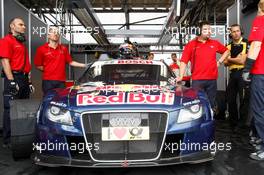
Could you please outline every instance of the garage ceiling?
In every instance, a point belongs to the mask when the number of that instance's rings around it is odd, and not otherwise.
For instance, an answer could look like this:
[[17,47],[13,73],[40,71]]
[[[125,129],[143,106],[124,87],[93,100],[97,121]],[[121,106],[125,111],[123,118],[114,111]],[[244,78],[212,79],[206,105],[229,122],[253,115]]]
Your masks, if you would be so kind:
[[[69,15],[65,13],[67,9],[79,20],[79,24],[71,24],[71,26],[80,25],[84,27],[95,26],[99,26],[100,35],[95,34],[91,34],[92,39],[99,45],[106,48],[110,45],[113,45],[121,43],[126,39],[132,41],[136,41],[142,44],[164,46],[169,45],[178,46],[182,49],[183,45],[191,38],[188,36],[176,36],[176,38],[172,38],[171,34],[166,34],[166,29],[174,27],[180,24],[192,26],[197,24],[198,20],[208,20],[212,23],[221,24],[226,24],[226,9],[236,2],[233,0],[181,0],[180,5],[180,16],[174,15],[177,11],[177,0],[89,0],[35,0],[19,0],[19,2],[41,17],[47,18],[47,16],[56,17],[58,13]],[[137,30],[145,30],[145,33],[139,34]],[[120,20],[112,20],[118,18],[115,16],[120,16]],[[108,21],[105,23],[106,15]],[[125,33],[123,29],[128,30]],[[78,33],[78,37],[82,36]],[[60,23],[58,23],[64,25],[66,24]],[[140,16],[136,18],[135,16]]]
[[[89,0],[92,6],[96,12],[114,12],[123,11],[124,13],[124,8],[126,8],[131,12],[137,11],[140,12],[144,11],[149,12],[168,12],[173,0]],[[207,5],[207,9],[208,19],[213,22],[214,18],[214,10],[215,8],[216,19],[218,24],[222,24],[226,22],[226,9],[233,4],[236,0],[182,0],[182,4],[187,2],[195,4],[192,8],[193,8],[193,14],[201,14],[199,12],[206,13],[206,3]],[[36,9],[43,8],[42,11],[47,12],[53,12],[53,10],[56,6],[56,0],[18,0],[27,7]],[[57,5],[58,3],[60,1],[57,1]]]

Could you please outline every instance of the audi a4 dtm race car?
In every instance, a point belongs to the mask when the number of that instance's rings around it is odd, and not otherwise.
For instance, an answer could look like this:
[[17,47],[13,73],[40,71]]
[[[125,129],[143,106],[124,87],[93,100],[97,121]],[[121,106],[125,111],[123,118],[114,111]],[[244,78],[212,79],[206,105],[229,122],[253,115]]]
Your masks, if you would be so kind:
[[[42,100],[38,108],[36,115],[32,112],[34,108],[24,107],[25,111],[31,113],[25,118],[12,117],[12,140],[13,158],[18,158],[28,155],[33,151],[32,158],[37,165],[51,166],[109,167],[119,167],[126,166],[130,167],[167,165],[181,163],[197,163],[214,159],[214,152],[210,149],[214,142],[214,122],[209,102],[204,92],[197,89],[187,88],[174,83],[175,75],[164,62],[145,60],[113,60],[109,61],[96,61],[90,65],[74,86],[63,89],[55,89],[49,92]],[[22,127],[22,122],[30,124]],[[39,103],[35,102],[28,105],[35,105]],[[24,102],[18,101],[16,106]],[[14,117],[20,114],[13,114]]]

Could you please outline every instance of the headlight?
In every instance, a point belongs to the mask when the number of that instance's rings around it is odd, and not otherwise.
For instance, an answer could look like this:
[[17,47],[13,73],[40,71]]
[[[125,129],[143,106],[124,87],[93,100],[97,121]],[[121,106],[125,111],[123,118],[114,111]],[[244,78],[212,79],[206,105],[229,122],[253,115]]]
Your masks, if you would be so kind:
[[187,122],[198,119],[198,118],[202,117],[202,113],[203,113],[202,107],[198,104],[185,108],[180,110],[178,118],[177,123],[182,123]]
[[61,111],[59,107],[53,106],[51,106],[50,110],[51,114],[55,115],[59,115]]
[[68,125],[73,125],[70,113],[70,111],[62,109],[59,107],[55,106],[51,106],[47,111],[47,115],[48,119],[54,122]]

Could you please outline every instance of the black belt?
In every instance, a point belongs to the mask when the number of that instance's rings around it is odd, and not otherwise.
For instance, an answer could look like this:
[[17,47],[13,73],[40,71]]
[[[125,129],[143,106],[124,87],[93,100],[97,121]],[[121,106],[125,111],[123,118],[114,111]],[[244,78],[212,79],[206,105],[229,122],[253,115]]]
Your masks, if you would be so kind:
[[[18,71],[12,71],[12,74],[15,75],[22,75],[28,77],[29,74],[24,72]],[[2,69],[1,76],[3,78],[7,77],[6,76],[3,70]]]
[[230,70],[231,72],[243,70],[245,68],[234,68]]
[[12,71],[13,74],[18,75],[23,75],[28,76],[28,73],[23,72],[19,71]]

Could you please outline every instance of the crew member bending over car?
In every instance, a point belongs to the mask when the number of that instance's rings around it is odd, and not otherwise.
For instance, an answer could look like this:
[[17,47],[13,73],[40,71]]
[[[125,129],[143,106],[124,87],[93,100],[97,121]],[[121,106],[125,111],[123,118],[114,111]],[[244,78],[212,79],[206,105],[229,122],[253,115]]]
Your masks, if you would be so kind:
[[[178,61],[180,62],[180,60],[178,60],[176,53],[172,53],[171,56],[172,63],[169,65],[170,69],[174,72],[176,76],[179,76],[179,67],[180,69],[179,65],[181,63],[178,63]],[[185,76],[184,75],[183,80],[186,83],[184,84],[186,87],[190,87],[190,79],[191,77],[189,72],[188,70],[190,69],[187,69]],[[163,59],[162,61],[164,61]]]

